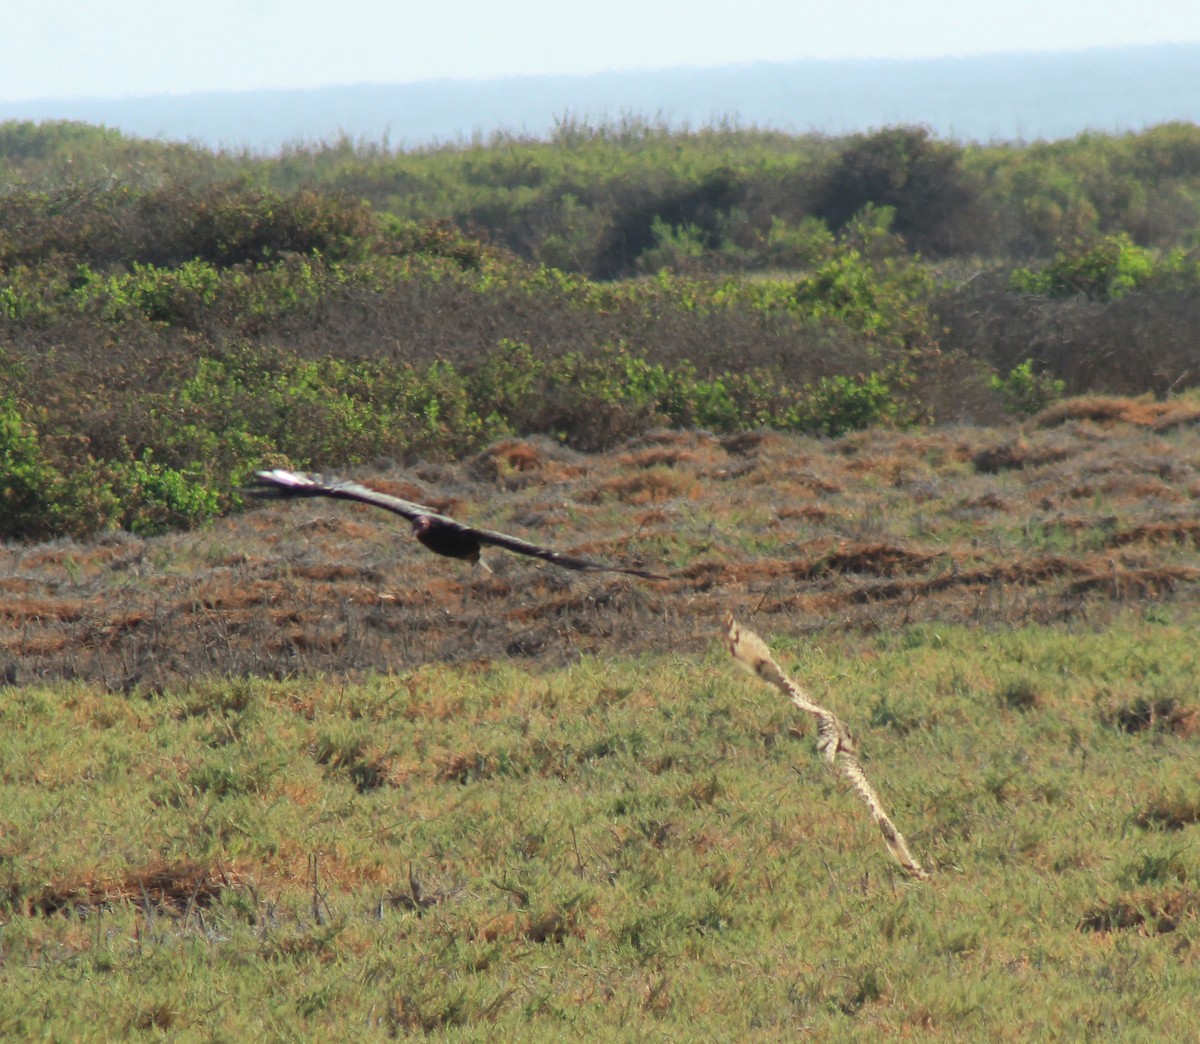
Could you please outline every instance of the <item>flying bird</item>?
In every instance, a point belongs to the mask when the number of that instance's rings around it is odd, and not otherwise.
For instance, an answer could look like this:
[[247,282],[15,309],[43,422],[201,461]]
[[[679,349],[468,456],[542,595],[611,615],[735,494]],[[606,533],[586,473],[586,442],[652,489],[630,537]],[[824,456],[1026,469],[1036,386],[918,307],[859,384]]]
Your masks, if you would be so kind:
[[367,487],[351,480],[277,469],[255,472],[256,495],[279,498],[314,496],[353,500],[389,510],[410,520],[415,537],[426,547],[437,554],[486,566],[481,559],[482,546],[491,545],[543,560],[571,570],[615,572],[652,580],[666,580],[670,577],[643,570],[610,565],[552,550],[510,535],[468,525],[424,505],[396,497]]

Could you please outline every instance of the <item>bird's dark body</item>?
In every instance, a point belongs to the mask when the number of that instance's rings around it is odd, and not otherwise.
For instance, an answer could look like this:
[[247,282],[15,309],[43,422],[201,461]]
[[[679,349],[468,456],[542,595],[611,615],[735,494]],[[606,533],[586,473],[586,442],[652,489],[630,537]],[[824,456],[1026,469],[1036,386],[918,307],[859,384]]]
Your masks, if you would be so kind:
[[474,562],[478,562],[481,557],[482,543],[472,532],[441,523],[429,516],[422,515],[413,520],[413,530],[419,542],[428,549],[440,555],[452,558]]
[[439,555],[472,562],[480,562],[482,548],[487,545],[497,546],[516,553],[538,558],[564,568],[575,570],[615,572],[647,579],[666,580],[667,576],[639,569],[614,566],[552,550],[511,535],[471,526],[439,513],[430,507],[389,495],[352,481],[278,469],[255,473],[256,494],[277,497],[317,496],[353,500],[383,508],[409,519],[418,540],[428,549]]

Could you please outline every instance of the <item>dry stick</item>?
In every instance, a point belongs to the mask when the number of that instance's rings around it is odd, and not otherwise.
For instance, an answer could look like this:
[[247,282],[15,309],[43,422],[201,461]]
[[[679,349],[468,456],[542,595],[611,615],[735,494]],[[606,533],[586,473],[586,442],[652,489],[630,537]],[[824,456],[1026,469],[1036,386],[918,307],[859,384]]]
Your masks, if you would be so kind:
[[866,804],[879,827],[889,850],[904,869],[916,878],[925,879],[930,875],[912,855],[903,836],[888,817],[875,791],[867,779],[857,756],[855,742],[849,730],[832,712],[812,702],[804,691],[785,674],[774,659],[764,641],[755,633],[740,626],[729,613],[725,618],[727,645],[736,662],[784,694],[799,708],[816,717],[818,734],[817,747],[826,762],[839,768]]

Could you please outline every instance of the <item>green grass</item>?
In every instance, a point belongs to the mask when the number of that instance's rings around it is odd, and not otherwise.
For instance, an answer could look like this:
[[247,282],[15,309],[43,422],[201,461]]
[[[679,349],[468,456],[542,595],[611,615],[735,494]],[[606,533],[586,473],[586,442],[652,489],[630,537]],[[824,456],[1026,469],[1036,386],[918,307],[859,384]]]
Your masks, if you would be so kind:
[[807,719],[717,651],[704,658],[585,659],[571,668],[529,674],[512,666],[435,665],[385,677],[195,682],[172,691],[119,695],[80,685],[0,689],[0,897],[0,1035],[81,1039],[164,1032],[182,1038],[374,1038],[423,1030],[461,1039],[852,1037],[924,1033],[955,1039],[1188,1039],[1200,1031],[1200,892],[1194,834],[1199,816],[1195,619],[1125,611],[1101,631],[1063,627],[987,631],[926,624],[866,638],[772,636],[769,618],[752,622],[778,649],[782,665],[856,732],[870,779],[933,880],[915,883],[896,869],[861,804],[819,760]]

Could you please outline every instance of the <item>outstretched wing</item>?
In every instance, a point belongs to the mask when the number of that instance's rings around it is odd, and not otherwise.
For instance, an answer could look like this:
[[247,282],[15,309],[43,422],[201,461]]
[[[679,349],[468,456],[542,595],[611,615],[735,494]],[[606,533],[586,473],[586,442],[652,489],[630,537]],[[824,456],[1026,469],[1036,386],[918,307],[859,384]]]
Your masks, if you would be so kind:
[[422,517],[438,528],[473,536],[482,544],[497,546],[516,553],[538,558],[563,568],[582,571],[601,571],[618,573],[654,580],[668,580],[667,576],[638,569],[615,566],[555,551],[510,535],[467,525],[426,506],[374,490],[353,481],[331,477],[323,477],[280,469],[256,472],[254,478],[260,488],[253,491],[260,495],[280,497],[318,496],[353,500],[383,508],[413,520]]
[[471,531],[481,543],[501,547],[514,552],[538,558],[564,568],[583,571],[601,571],[619,573],[654,580],[668,580],[667,576],[633,568],[615,566],[584,558],[569,555],[543,547],[513,536],[493,531],[471,527]]
[[318,496],[354,500],[386,509],[411,520],[423,515],[456,526],[461,524],[429,507],[368,488],[354,481],[328,476],[320,476],[281,469],[255,472],[254,481],[260,488],[250,491],[257,495],[284,498],[308,496]]

